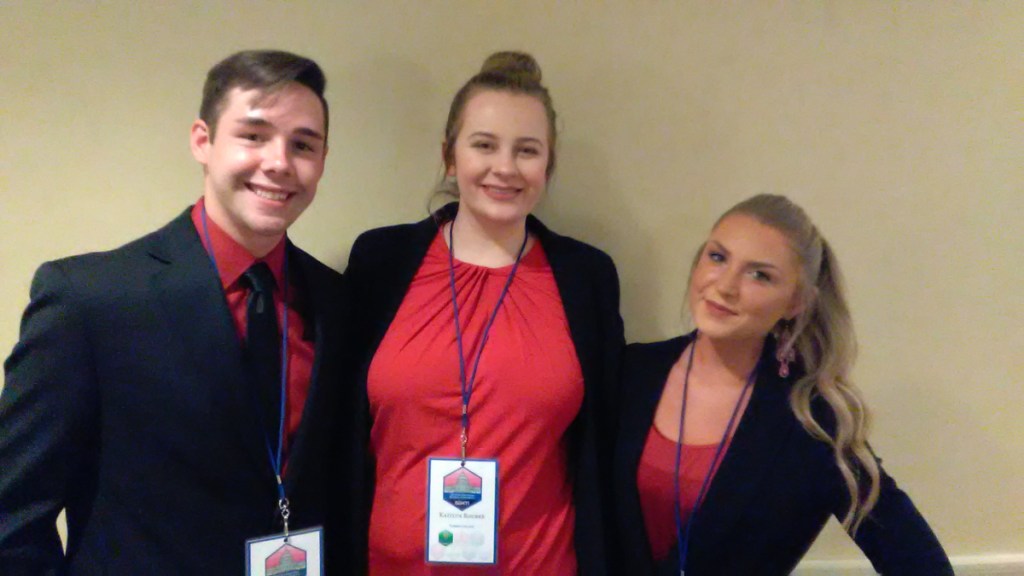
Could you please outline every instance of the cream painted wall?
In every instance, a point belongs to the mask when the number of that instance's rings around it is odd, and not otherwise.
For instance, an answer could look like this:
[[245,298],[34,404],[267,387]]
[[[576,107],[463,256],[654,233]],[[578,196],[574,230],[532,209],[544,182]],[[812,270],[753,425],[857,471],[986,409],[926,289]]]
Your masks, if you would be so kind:
[[[187,136],[207,67],[235,49],[278,46],[317,58],[327,71],[332,112],[331,152],[318,200],[293,230],[293,239],[333,266],[343,270],[350,241],[365,228],[420,218],[439,165],[438,143],[450,97],[489,52],[511,46],[537,55],[561,116],[560,170],[540,213],[554,229],[577,236],[609,251],[619,265],[629,340],[657,340],[680,332],[680,296],[690,255],[718,213],[740,199],[760,191],[785,192],[805,206],[831,240],[846,270],[862,354],[855,374],[877,415],[873,442],[889,470],[913,496],[952,555],[1024,552],[1024,288],[1024,138],[1024,2],[764,2],[423,2],[3,2],[4,39],[0,51],[0,350],[12,349],[33,270],[47,258],[115,247],[166,222],[199,196],[201,172],[188,153]],[[857,558],[857,550],[833,526],[810,553],[814,558]]]

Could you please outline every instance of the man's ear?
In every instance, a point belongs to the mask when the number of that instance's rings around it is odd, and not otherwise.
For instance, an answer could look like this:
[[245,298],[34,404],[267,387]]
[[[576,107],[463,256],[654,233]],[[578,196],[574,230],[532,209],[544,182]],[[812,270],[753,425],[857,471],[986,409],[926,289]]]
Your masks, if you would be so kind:
[[205,121],[198,119],[193,122],[190,132],[190,146],[193,157],[204,166],[208,163],[209,147],[212,141],[211,133],[208,126]]

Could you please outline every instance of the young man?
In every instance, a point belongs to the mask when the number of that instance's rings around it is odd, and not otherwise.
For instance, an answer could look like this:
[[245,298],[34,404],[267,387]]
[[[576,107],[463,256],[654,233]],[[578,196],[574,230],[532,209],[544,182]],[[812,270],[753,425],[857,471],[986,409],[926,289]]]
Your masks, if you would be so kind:
[[[199,117],[191,128],[191,150],[204,169],[204,191],[198,202],[163,228],[113,251],[77,256],[44,264],[35,275],[19,341],[5,364],[5,383],[0,404],[0,569],[5,575],[76,574],[243,574],[248,562],[281,562],[245,542],[284,531],[298,532],[323,524],[328,490],[344,490],[335,477],[328,482],[328,450],[338,395],[342,277],[287,241],[286,230],[312,202],[324,167],[328,122],[323,73],[314,61],[281,51],[250,51],[233,55],[209,70]],[[54,523],[62,508],[67,510],[68,538],[63,552]],[[315,554],[299,554],[293,537],[288,560],[313,563]]]

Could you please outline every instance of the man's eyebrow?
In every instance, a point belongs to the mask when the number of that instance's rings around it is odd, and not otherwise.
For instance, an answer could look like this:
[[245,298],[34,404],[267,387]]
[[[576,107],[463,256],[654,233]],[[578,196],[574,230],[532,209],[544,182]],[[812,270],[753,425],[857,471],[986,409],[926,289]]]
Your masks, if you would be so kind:
[[319,132],[311,128],[305,127],[300,127],[295,130],[294,133],[305,136],[320,140],[325,140],[324,136]]
[[245,117],[237,119],[236,123],[239,124],[256,127],[267,126],[271,126],[270,122],[262,118],[256,117]]
[[[255,127],[267,127],[272,126],[272,123],[262,118],[253,116],[255,117],[246,117],[238,119],[236,123],[241,125]],[[316,130],[308,127],[299,127],[292,132],[295,134],[300,135],[320,140],[325,140],[323,134]]]

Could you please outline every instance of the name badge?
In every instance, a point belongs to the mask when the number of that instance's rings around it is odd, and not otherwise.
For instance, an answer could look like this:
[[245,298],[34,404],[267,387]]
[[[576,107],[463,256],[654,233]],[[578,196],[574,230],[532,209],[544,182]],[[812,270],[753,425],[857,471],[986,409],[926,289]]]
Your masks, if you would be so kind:
[[492,565],[497,563],[498,535],[498,461],[493,459],[467,459],[464,464],[457,458],[428,458],[426,549],[426,562],[437,564],[455,564]]
[[281,534],[246,540],[246,575],[251,576],[324,576],[322,551],[323,530],[320,526],[302,531],[290,532],[287,538]]

